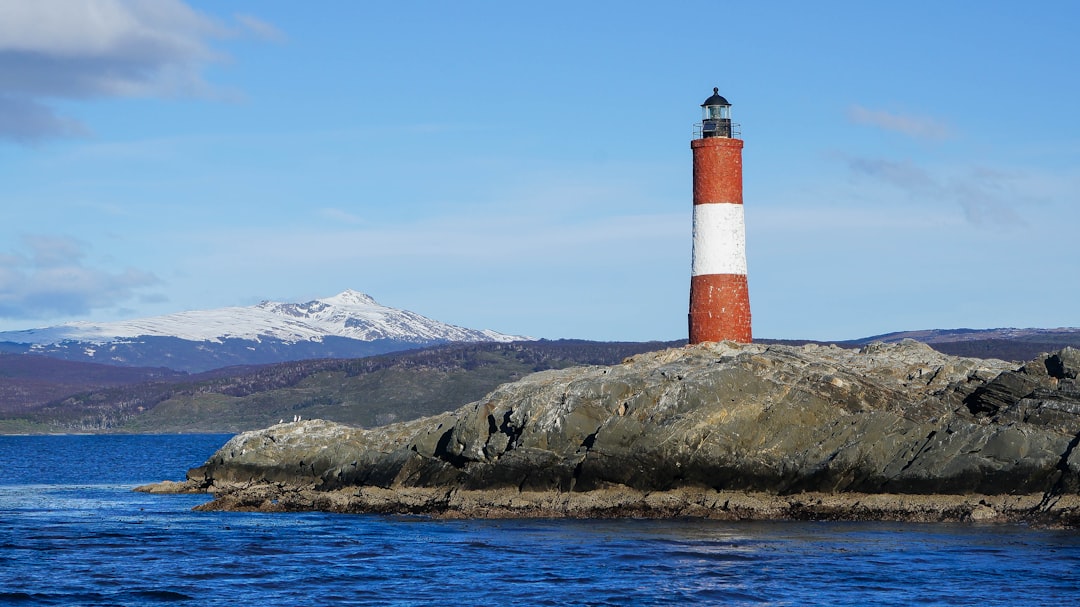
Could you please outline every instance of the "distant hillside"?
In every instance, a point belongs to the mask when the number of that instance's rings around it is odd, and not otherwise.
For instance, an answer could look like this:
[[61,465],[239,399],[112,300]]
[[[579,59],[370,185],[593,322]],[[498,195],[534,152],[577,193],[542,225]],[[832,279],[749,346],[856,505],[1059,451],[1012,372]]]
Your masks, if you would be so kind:
[[50,400],[61,398],[77,392],[130,384],[184,378],[187,374],[163,368],[119,367],[113,365],[65,361],[42,356],[0,354],[0,414],[7,415],[23,412]]
[[0,341],[0,353],[34,355],[76,362],[96,362],[116,366],[165,367],[189,373],[196,373],[233,366],[267,364],[295,360],[330,358],[356,358],[402,351],[446,343],[442,341],[414,343],[397,340],[383,340],[367,341],[338,337],[328,337],[318,341],[305,341],[291,342],[268,338],[257,340],[224,338],[216,342],[203,342],[163,336],[144,336],[101,344],[93,344],[82,341],[66,341],[43,345],[20,344]]
[[449,343],[506,342],[530,339],[483,329],[471,329],[440,322],[406,310],[383,306],[364,293],[348,290],[335,296],[297,304],[266,301],[254,306],[191,311],[116,322],[76,322],[36,329],[0,332],[0,352],[41,355],[67,360],[104,363],[113,365],[162,367],[191,372],[199,372],[232,365],[270,363],[304,359],[361,357]]
[[1036,329],[999,328],[995,329],[962,329],[907,331],[874,336],[841,344],[859,346],[876,341],[896,343],[906,339],[913,339],[926,343],[940,352],[952,355],[1000,359],[1014,361],[1028,361],[1041,353],[1055,351],[1067,346],[1080,347],[1080,328]]
[[322,418],[356,425],[371,426],[442,412],[476,400],[499,385],[536,371],[586,364],[614,364],[633,354],[680,345],[685,342],[593,342],[573,340],[543,341],[534,342],[463,344],[357,359],[308,360],[261,366],[222,369],[199,375],[175,377],[84,392],[0,416],[0,432],[234,432],[262,427],[298,415],[308,418]]

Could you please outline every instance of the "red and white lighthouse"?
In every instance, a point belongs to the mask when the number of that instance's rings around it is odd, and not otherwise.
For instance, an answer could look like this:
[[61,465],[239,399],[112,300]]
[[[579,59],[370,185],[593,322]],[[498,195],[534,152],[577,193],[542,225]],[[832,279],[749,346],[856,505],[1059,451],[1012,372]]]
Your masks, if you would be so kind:
[[696,343],[727,340],[748,343],[752,341],[751,318],[748,290],[742,186],[742,153],[743,141],[733,137],[739,134],[731,121],[729,103],[714,87],[713,94],[703,104],[703,121],[691,144],[693,160],[693,244],[689,315],[689,343]]

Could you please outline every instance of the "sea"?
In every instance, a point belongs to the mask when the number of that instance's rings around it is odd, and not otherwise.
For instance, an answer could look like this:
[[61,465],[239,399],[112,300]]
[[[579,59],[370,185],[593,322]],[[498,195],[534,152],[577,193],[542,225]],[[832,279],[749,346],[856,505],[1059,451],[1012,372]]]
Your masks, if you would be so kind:
[[230,437],[226,435],[76,435],[68,436],[0,436],[0,605],[121,606],[163,605],[280,606],[324,605],[461,606],[549,605],[554,606],[709,605],[1080,605],[1080,531],[1031,529],[1022,525],[799,522],[724,522],[697,520],[434,520],[417,516],[196,512],[191,509],[209,498],[202,495],[151,495],[131,491],[139,483],[182,479],[187,469],[202,463]]

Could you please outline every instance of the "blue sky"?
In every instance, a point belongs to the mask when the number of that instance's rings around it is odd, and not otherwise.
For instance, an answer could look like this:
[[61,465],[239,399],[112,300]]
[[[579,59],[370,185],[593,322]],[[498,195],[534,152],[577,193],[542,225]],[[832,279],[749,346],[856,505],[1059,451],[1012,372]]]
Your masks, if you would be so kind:
[[391,305],[459,325],[551,338],[636,340],[685,338],[690,256],[692,127],[714,85],[732,102],[733,119],[742,125],[749,281],[756,337],[847,339],[906,329],[1080,326],[1075,234],[1080,223],[1080,121],[1077,115],[1080,4],[1062,0],[1024,6],[1015,2],[677,2],[668,4],[623,2],[291,2],[268,0],[0,0],[0,330],[23,329],[72,320],[111,320],[272,300],[304,301],[353,288]]

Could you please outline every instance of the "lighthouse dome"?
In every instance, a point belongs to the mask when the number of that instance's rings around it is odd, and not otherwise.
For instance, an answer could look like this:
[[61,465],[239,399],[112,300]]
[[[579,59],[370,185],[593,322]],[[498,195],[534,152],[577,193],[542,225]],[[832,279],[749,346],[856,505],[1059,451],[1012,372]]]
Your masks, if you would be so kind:
[[724,97],[718,94],[718,88],[714,87],[713,91],[713,95],[706,99],[702,106],[702,107],[711,106],[716,106],[720,105],[729,106],[731,105]]

